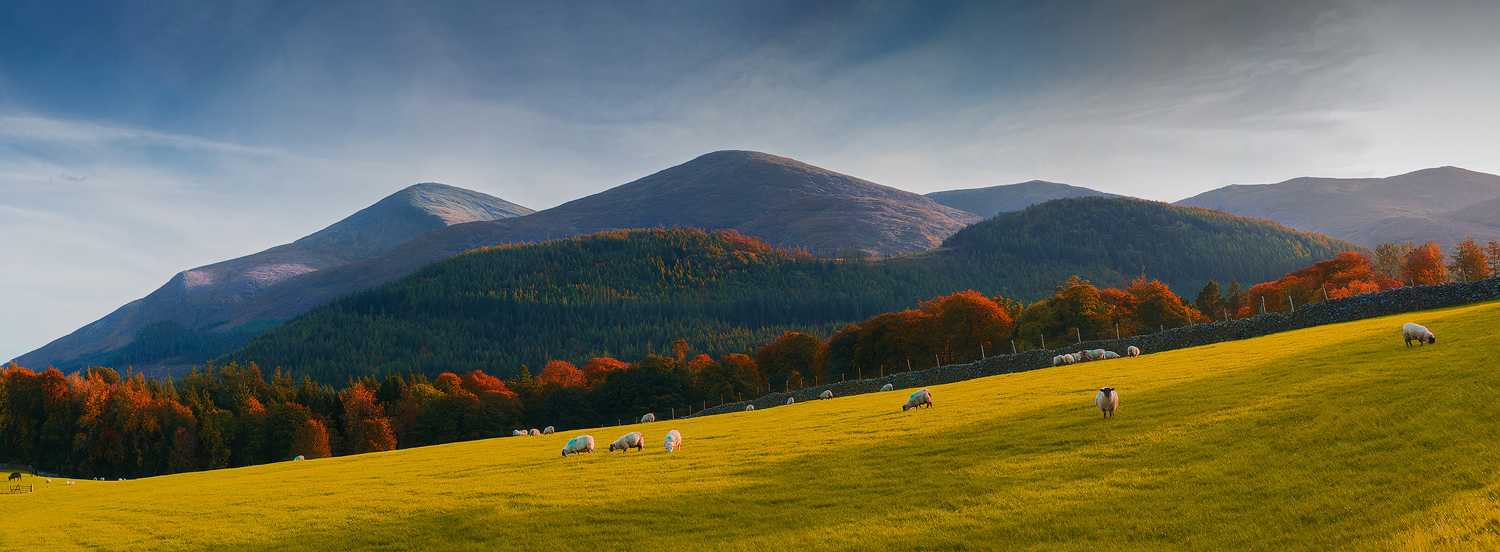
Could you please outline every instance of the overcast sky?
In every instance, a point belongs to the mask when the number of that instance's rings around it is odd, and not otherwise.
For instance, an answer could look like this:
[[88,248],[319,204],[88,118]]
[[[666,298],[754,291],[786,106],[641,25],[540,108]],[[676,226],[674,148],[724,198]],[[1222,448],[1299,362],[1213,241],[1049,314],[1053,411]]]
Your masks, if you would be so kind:
[[1299,176],[1387,176],[1445,164],[1499,174],[1500,82],[1500,2],[1216,1],[899,2],[495,2],[5,1],[0,12],[0,360],[19,356],[153,291],[178,271],[255,252],[312,233],[410,184],[433,181],[474,189],[538,210],[598,192],[718,149],[760,150],[918,193],[1043,179],[1169,202],[1232,183],[1272,183]]

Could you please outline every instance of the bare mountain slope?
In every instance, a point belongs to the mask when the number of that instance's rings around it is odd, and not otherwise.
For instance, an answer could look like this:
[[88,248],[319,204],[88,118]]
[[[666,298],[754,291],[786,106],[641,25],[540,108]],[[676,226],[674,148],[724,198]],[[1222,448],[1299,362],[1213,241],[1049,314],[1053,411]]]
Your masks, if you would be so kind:
[[1344,179],[1322,178],[1298,178],[1275,184],[1257,185],[1233,185],[1209,191],[1177,202],[1181,205],[1213,208],[1244,216],[1271,219],[1296,229],[1321,233],[1370,247],[1386,242],[1433,241],[1450,246],[1468,235],[1480,240],[1500,239],[1500,212],[1494,209],[1500,196],[1500,177],[1453,167],[1440,167],[1384,178]]
[[225,326],[250,301],[261,292],[289,278],[372,257],[428,231],[455,224],[528,215],[531,210],[485,194],[436,183],[425,183],[408,187],[324,229],[296,241],[247,256],[183,271],[146,297],[127,304],[99,320],[16,359],[21,365],[69,367],[79,361],[94,360],[131,342],[142,328],[157,322],[175,322],[195,331],[227,330],[240,324]]
[[293,278],[262,295],[233,323],[238,324],[265,318],[285,318],[342,295],[373,286],[408,273],[423,265],[470,249],[511,243],[534,242],[617,229],[683,226],[710,230],[733,229],[779,247],[799,247],[821,256],[856,251],[876,255],[909,253],[937,247],[943,239],[981,217],[935,203],[931,199],[785,158],[750,151],[719,151],[588,197],[582,198],[526,217],[456,225],[431,232],[371,259]]
[[1120,196],[1087,188],[1038,180],[1028,182],[980,188],[934,192],[925,195],[940,204],[975,214],[987,219],[1003,212],[1018,211],[1035,204],[1062,198],[1097,196],[1104,197],[1120,197]]

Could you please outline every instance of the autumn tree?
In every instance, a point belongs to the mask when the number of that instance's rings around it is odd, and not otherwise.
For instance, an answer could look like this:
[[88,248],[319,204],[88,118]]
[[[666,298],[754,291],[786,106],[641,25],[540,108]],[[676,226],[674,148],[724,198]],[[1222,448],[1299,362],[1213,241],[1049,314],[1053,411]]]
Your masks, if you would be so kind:
[[343,408],[344,440],[347,451],[353,454],[394,450],[397,444],[396,437],[391,424],[376,399],[375,394],[361,383],[353,383],[340,397]]
[[[757,351],[755,361],[766,383],[773,389],[784,389],[790,381],[793,386],[800,385],[798,380],[804,378],[813,380],[815,375],[811,369],[817,356],[825,344],[816,337],[806,334],[788,331],[781,337]],[[813,383],[803,381],[809,385]]]
[[1490,263],[1490,273],[1493,275],[1500,275],[1500,241],[1492,240],[1485,247],[1486,253]]
[[754,396],[760,385],[761,377],[755,360],[744,354],[730,354],[716,361],[712,361],[694,373],[694,386],[700,396],[707,398],[726,397],[745,397]]
[[946,296],[938,297],[922,303],[920,307],[931,326],[923,330],[931,336],[930,340],[939,346],[933,352],[939,355],[947,362],[969,362],[996,351],[996,344],[1007,341],[1012,331],[1013,322],[1008,312],[998,303],[973,290],[968,290]]
[[1488,278],[1492,276],[1490,261],[1483,247],[1476,243],[1473,237],[1468,237],[1460,243],[1451,256],[1451,263],[1446,266],[1450,271],[1464,281],[1469,282]]
[[1167,285],[1154,279],[1137,278],[1127,291],[1136,298],[1135,315],[1140,324],[1149,332],[1151,328],[1168,328],[1185,326],[1192,322],[1195,314],[1178,296],[1171,292]]
[[1409,256],[1417,247],[1413,241],[1402,244],[1392,243],[1384,243],[1376,246],[1376,267],[1380,277],[1394,279],[1404,279],[1402,268]]
[[612,358],[604,357],[596,357],[589,360],[581,369],[584,373],[586,378],[588,387],[592,389],[596,388],[604,379],[607,374],[614,371],[626,369],[630,366],[628,363]]
[[331,457],[328,433],[324,424],[315,419],[308,419],[297,427],[293,435],[290,447],[292,457],[301,456],[307,459],[324,458]]
[[543,387],[587,387],[587,378],[583,371],[570,362],[559,360],[552,360],[547,362],[543,370],[537,378]]
[[1444,256],[1440,246],[1433,242],[1427,242],[1410,253],[1401,268],[1402,278],[1411,285],[1434,285],[1443,283],[1447,281],[1447,272],[1443,260]]

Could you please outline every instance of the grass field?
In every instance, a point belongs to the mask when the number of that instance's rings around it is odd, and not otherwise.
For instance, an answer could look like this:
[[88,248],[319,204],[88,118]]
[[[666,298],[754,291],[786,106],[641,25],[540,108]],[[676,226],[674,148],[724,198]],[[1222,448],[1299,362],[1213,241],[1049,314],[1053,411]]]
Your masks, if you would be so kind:
[[[534,437],[506,438],[365,455],[116,482],[39,485],[35,494],[1,496],[0,549],[463,549],[905,549],[1157,550],[1500,549],[1500,391],[1500,301],[1283,333],[1252,340],[933,386],[935,408],[902,413],[907,389],[705,418]],[[1398,326],[1405,321],[1424,323],[1439,336],[1436,346],[1403,347]],[[1122,399],[1116,419],[1104,421],[1091,402],[1102,385],[1118,388]],[[604,453],[613,439],[629,430],[643,430],[650,446],[644,452]],[[600,452],[561,458],[561,444],[582,432],[595,436]],[[673,455],[660,448],[665,431],[681,430],[685,446]]]

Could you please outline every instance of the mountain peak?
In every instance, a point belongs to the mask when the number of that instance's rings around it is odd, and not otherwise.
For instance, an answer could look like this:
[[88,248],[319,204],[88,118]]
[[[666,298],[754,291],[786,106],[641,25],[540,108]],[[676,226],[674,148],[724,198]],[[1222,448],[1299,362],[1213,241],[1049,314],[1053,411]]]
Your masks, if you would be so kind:
[[993,217],[1000,213],[1020,210],[1032,205],[1062,198],[1097,196],[1104,197],[1121,197],[1115,194],[1111,194],[1087,188],[1039,180],[1033,180],[1027,182],[981,188],[954,190],[929,193],[927,197],[942,205],[972,213],[985,218]]

